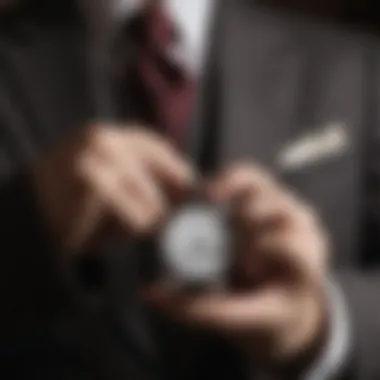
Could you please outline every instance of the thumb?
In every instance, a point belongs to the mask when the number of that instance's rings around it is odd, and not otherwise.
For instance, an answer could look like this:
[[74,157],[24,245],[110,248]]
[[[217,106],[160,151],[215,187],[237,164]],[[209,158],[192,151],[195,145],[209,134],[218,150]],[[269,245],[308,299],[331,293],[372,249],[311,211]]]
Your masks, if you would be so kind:
[[191,297],[174,296],[166,289],[162,286],[155,286],[147,291],[144,296],[146,300],[165,312],[188,323],[210,328],[231,332],[240,332],[262,330],[271,330],[281,325],[287,320],[289,320],[292,309],[286,292],[278,289],[265,289],[255,293],[237,295],[233,294],[208,294]]

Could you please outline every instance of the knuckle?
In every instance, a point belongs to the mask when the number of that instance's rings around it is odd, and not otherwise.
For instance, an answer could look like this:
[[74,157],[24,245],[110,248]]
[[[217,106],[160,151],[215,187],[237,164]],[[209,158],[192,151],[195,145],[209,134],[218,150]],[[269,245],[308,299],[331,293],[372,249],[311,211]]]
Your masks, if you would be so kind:
[[232,171],[245,175],[249,174],[252,175],[253,173],[257,175],[268,175],[269,171],[264,168],[264,166],[258,163],[247,160],[240,160],[231,166]]
[[148,200],[149,201],[149,205],[147,207],[151,215],[156,215],[163,211],[163,204],[160,198],[159,194],[152,194]]
[[162,201],[157,201],[153,206],[151,210],[152,216],[152,217],[155,221],[159,221],[163,219],[166,214],[167,210],[167,208],[164,202]]
[[307,200],[297,193],[295,189],[291,188],[286,188],[284,185],[281,190],[282,190],[283,198],[289,209],[292,210],[294,214],[299,216],[304,220],[313,220],[316,218],[317,214],[315,209],[311,202]]
[[307,219],[314,223],[319,223],[319,221],[320,217],[315,208],[311,204],[307,203],[303,203],[301,207],[302,207],[304,213]]
[[152,232],[161,221],[164,215],[164,207],[158,202],[154,204],[149,204],[149,206],[142,207],[138,215],[132,218],[132,223],[131,229],[137,234],[144,234]]
[[174,149],[170,142],[161,136],[157,135],[154,135],[150,136],[150,141],[152,144],[153,148],[160,150],[160,152],[168,153],[170,154],[174,154]]
[[126,131],[126,132],[130,137],[139,141],[146,142],[156,142],[162,140],[161,136],[157,133],[152,130],[148,129],[149,128],[140,127],[137,125],[131,125]]
[[229,172],[233,175],[237,177],[251,176],[254,170],[254,168],[253,164],[247,161],[239,161],[231,166],[229,170]]
[[90,152],[86,151],[76,156],[73,161],[73,168],[74,176],[78,179],[82,180],[86,180],[92,177],[93,169],[92,155]]
[[104,124],[99,123],[99,124],[94,125],[88,130],[86,142],[87,146],[96,150],[107,150],[114,149],[117,145],[123,135],[123,130],[116,125]]
[[302,200],[298,200],[298,206],[300,211],[300,215],[305,222],[312,226],[316,226],[319,225],[320,221],[320,217],[316,210],[316,209],[310,202],[303,199]]
[[133,126],[128,126],[124,131],[124,136],[128,141],[132,141],[136,143],[140,143],[139,142],[144,140],[146,133],[146,131],[144,131],[135,126],[131,125]]
[[139,220],[135,221],[134,226],[135,233],[137,233],[141,235],[150,233],[154,228],[157,222],[157,221],[150,212],[146,212],[148,213],[144,213],[144,214]]
[[94,125],[88,132],[86,142],[88,147],[95,148],[102,148],[105,144],[105,142],[110,140],[110,131],[103,125]]
[[137,234],[141,235],[147,233],[148,233],[149,229],[150,229],[149,220],[147,219],[136,220],[132,227],[133,231]]
[[240,158],[234,161],[230,167],[232,168],[230,169],[236,171],[243,170],[251,170],[254,165],[252,161],[247,158]]
[[146,228],[145,222],[139,219],[135,218],[133,218],[128,224],[128,228],[131,232],[132,234],[137,235],[145,234]]
[[[147,219],[146,214],[141,208],[141,207],[134,209],[131,207],[127,207],[124,211],[124,216],[127,223],[127,224],[132,231],[137,232],[142,231],[147,223]],[[130,199],[126,204],[132,204]]]
[[258,164],[254,163],[241,163],[236,167],[234,175],[238,178],[242,180],[247,180],[254,184],[265,186],[266,188],[270,188],[281,189],[275,178],[273,174],[262,166]]
[[157,224],[161,222],[166,213],[166,208],[163,201],[157,199],[152,202],[151,202],[147,208],[146,214],[146,220],[147,228],[150,229],[154,228]]
[[129,141],[132,143],[132,146],[138,146],[142,147],[141,152],[144,156],[147,156],[151,159],[155,159],[159,157],[157,156],[163,154],[166,155],[174,155],[174,149],[169,142],[163,137],[153,131],[146,130],[140,129],[135,129],[128,132]]

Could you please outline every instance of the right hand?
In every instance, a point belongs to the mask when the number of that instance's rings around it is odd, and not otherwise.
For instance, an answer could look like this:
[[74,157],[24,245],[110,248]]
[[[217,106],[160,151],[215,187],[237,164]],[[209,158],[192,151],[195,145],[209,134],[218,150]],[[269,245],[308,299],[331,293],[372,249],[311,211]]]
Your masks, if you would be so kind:
[[101,124],[93,126],[76,138],[63,144],[49,155],[43,158],[34,168],[34,182],[37,196],[48,222],[64,250],[80,251],[102,232],[105,222],[111,218],[123,229],[126,235],[146,234],[154,230],[165,215],[170,204],[170,194],[189,190],[193,184],[194,175],[190,167],[179,154],[164,139],[149,131],[134,127],[121,128],[114,125]]

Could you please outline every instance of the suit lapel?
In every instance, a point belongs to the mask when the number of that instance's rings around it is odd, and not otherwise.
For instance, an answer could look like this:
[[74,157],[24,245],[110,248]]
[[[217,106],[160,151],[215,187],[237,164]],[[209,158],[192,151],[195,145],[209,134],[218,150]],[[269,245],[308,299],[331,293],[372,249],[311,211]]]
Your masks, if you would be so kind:
[[17,110],[22,116],[24,124],[23,128],[29,132],[37,151],[49,145],[62,134],[76,128],[90,116],[92,112],[91,94],[90,83],[86,69],[86,53],[83,47],[84,33],[69,23],[46,24],[26,18],[18,28],[21,32],[16,41],[12,34],[5,37],[3,41],[5,47],[2,62],[7,74],[7,84]]
[[223,11],[223,29],[219,38],[224,42],[219,44],[220,79],[219,90],[220,95],[218,112],[219,130],[217,143],[219,165],[224,165],[240,159],[253,159],[268,167],[275,168],[275,160],[277,152],[299,122],[300,115],[299,96],[304,93],[304,79],[307,58],[302,39],[291,20],[285,21],[272,11],[254,5],[248,0],[226,1]]

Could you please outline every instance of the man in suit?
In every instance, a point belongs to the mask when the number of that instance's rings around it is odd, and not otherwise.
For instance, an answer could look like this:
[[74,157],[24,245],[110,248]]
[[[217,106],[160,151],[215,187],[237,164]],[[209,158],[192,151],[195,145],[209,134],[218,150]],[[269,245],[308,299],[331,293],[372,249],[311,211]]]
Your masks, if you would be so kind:
[[[1,340],[4,378],[120,379],[195,378],[343,378],[373,379],[380,374],[376,353],[379,324],[376,303],[378,277],[365,272],[378,261],[377,107],[379,46],[376,38],[260,6],[249,0],[170,2],[164,4],[98,0],[78,3],[38,1],[5,10],[0,25],[0,117],[1,133],[2,307]],[[142,280],[137,270],[139,262],[150,253],[140,245],[142,236],[151,236],[178,197],[184,197],[197,181],[196,171],[202,172],[209,182],[204,191],[212,201],[240,199],[235,213],[241,229],[243,252],[239,253],[237,288],[229,294],[184,298],[174,297],[168,290],[155,286],[140,296]]]

